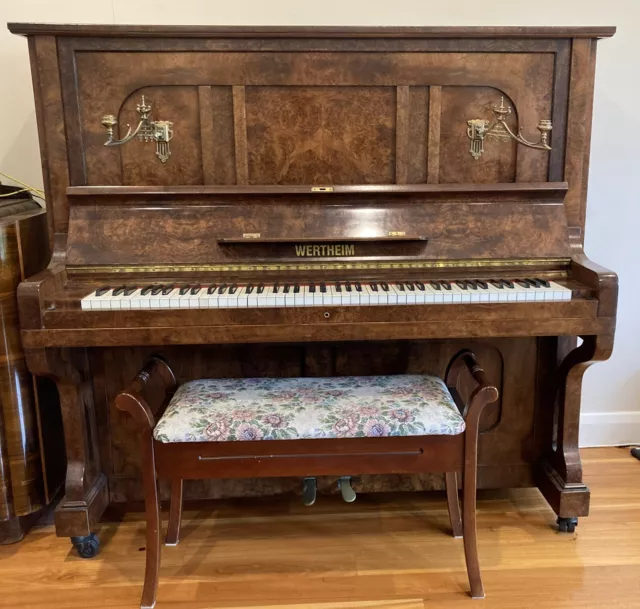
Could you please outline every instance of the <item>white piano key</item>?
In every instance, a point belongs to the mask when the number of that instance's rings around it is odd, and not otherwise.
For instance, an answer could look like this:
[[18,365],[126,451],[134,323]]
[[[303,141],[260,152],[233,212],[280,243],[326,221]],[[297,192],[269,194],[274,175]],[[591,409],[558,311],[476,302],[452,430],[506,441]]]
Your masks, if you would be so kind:
[[307,286],[302,285],[298,285],[298,290],[297,294],[294,289],[294,307],[301,307],[308,306],[305,302],[305,287]]
[[288,288],[288,292],[285,292],[285,301],[284,306],[288,308],[290,307],[294,307],[295,306],[295,302],[294,285],[289,283]]
[[389,285],[390,290],[395,294],[396,298],[396,304],[403,305],[407,304],[407,297],[406,290],[401,290],[398,286],[394,284]]
[[367,290],[366,285],[362,284],[360,286],[360,292],[354,285],[353,289],[359,294],[359,302],[360,306],[367,306],[371,305],[371,300],[369,292]]
[[388,304],[388,292],[384,291],[380,283],[376,283],[377,291],[371,290],[376,296],[376,304],[379,306],[383,306]]
[[452,295],[452,303],[471,303],[471,297],[468,289],[466,290],[461,288],[454,282],[450,282],[451,289]]
[[551,280],[550,286],[554,293],[554,300],[571,300],[572,295],[572,291],[570,289],[563,286]]
[[320,290],[320,286],[317,284],[315,284],[313,292],[310,292],[312,301],[312,306],[323,306],[323,294]]
[[284,284],[279,284],[275,289],[272,285],[272,290],[274,302],[274,306],[280,308],[285,308],[285,302],[286,296],[284,292]]
[[167,294],[161,294],[159,301],[159,308],[164,309],[168,309],[172,308],[171,303],[179,294],[179,288],[175,288]]
[[405,282],[405,288],[407,299],[407,304],[416,304],[417,300],[417,296],[416,294],[417,288],[414,287],[416,286],[412,286],[414,289],[409,288],[407,284]]

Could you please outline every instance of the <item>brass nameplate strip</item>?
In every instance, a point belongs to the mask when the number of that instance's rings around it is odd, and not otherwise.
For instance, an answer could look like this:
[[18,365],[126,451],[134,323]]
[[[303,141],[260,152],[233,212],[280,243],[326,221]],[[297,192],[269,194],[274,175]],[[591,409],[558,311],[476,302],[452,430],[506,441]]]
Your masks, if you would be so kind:
[[183,265],[152,265],[118,266],[99,265],[93,266],[68,266],[67,271],[71,274],[130,274],[134,273],[145,274],[197,273],[216,272],[223,273],[227,272],[232,273],[275,271],[355,270],[414,269],[437,269],[517,267],[540,267],[565,266],[570,263],[570,258],[546,258],[542,259],[528,259],[456,260],[396,262],[347,262],[285,263],[227,264]]

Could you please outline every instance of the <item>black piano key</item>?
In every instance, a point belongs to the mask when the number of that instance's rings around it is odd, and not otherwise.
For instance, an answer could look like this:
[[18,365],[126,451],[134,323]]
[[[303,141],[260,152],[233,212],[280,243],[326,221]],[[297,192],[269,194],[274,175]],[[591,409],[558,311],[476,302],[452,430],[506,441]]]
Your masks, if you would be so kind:
[[466,282],[465,282],[467,286],[474,290],[478,290],[478,286],[475,280],[466,280]]
[[513,289],[515,288],[515,285],[513,281],[509,280],[502,280],[503,285],[508,288]]
[[433,288],[438,291],[440,291],[442,288],[440,282],[436,281],[431,281],[430,283]]
[[300,286],[299,284],[295,284],[293,288],[294,294],[296,294],[300,293]]
[[490,280],[491,285],[499,289],[504,289],[505,285],[501,280]]
[[283,292],[284,294],[288,294],[290,291],[291,286],[289,284],[285,284],[283,288]]
[[196,286],[192,286],[190,290],[190,295],[197,295],[200,291],[202,288],[202,286],[198,285],[194,285]]
[[124,292],[124,296],[129,296],[133,294],[138,288],[136,286],[133,286],[125,288]]
[[253,293],[253,292],[255,288],[253,284],[248,284],[246,289],[246,293],[249,294]]
[[415,289],[416,289],[414,284],[410,282],[406,282],[405,284],[409,291],[415,291]]
[[548,288],[550,287],[550,282],[546,280],[538,278],[537,279],[537,280],[543,287]]
[[525,281],[526,281],[533,287],[538,288],[542,287],[542,285],[537,279],[533,278],[526,278]]
[[105,295],[112,288],[109,286],[106,286],[96,289],[95,294],[97,297]]
[[396,287],[401,291],[406,291],[405,288],[405,286],[401,283],[396,283]]
[[378,290],[378,285],[375,283],[371,283],[370,286],[372,290],[372,291],[377,292]]
[[[184,295],[189,291],[190,287],[189,285],[185,285],[181,287],[179,291],[179,295],[183,296]],[[144,294],[144,290],[142,293]]]
[[335,288],[338,293],[341,293],[342,291],[342,287],[340,283],[341,282],[336,282],[335,287]]
[[218,294],[221,295],[225,293],[227,289],[228,286],[224,283],[220,285],[218,289]]
[[209,295],[213,294],[216,290],[217,289],[217,285],[215,284],[213,284],[209,286],[207,290],[207,294]]
[[348,281],[346,282],[345,283],[345,287],[346,291],[350,293],[352,291],[352,287],[350,282]]
[[354,282],[354,286],[357,292],[362,292],[362,287],[360,283],[361,282]]
[[155,296],[159,295],[162,291],[162,286],[160,285],[155,285],[151,287],[150,295]]
[[324,283],[320,283],[320,292],[322,293],[326,293],[327,291],[326,284]]
[[452,289],[451,284],[447,281],[441,281],[440,283],[445,290],[451,291]]
[[121,287],[114,288],[112,294],[112,296],[117,296],[124,293],[126,286],[119,286]]
[[161,293],[164,296],[168,295],[174,290],[174,286],[172,285],[165,285],[167,286],[162,286]]
[[387,292],[389,291],[389,287],[388,283],[384,282],[381,282],[380,285],[383,291]]
[[262,294],[264,291],[264,284],[259,284],[256,291],[257,293],[258,294]]
[[487,282],[483,280],[476,280],[476,284],[482,289],[487,290],[488,288],[489,287]]
[[234,284],[231,285],[229,289],[229,294],[234,295],[238,290],[238,285],[234,283]]
[[277,281],[273,286],[273,293],[276,294],[279,292],[279,285]]
[[425,291],[425,284],[421,282],[415,282],[415,284],[420,291]]
[[527,288],[531,287],[527,281],[525,280],[520,279],[516,279],[515,281],[518,285],[522,287]]
[[[141,290],[141,295],[148,295],[153,290],[155,286],[151,285],[153,286],[147,286]],[[181,292],[182,295],[182,293],[186,293],[186,290],[185,289],[185,292]],[[188,291],[188,285],[187,288],[186,288]]]
[[315,290],[315,285],[314,283],[310,283],[309,286],[309,292],[311,293],[315,293],[316,289]]
[[458,280],[456,283],[461,289],[468,290],[467,285],[465,281]]

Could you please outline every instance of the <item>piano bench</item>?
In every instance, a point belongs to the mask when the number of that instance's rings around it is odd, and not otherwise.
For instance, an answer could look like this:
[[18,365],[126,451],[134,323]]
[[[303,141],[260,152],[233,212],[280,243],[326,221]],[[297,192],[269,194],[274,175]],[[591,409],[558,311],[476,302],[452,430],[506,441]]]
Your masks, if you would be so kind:
[[[152,357],[130,385],[116,397],[116,407],[132,415],[140,432],[147,526],[146,568],[141,608],[155,606],[160,560],[160,507],[157,480],[163,478],[171,481],[170,511],[166,545],[178,544],[181,517],[183,480],[213,478],[308,477],[326,475],[444,472],[449,512],[454,537],[463,537],[471,594],[475,598],[484,598],[476,542],[476,514],[477,449],[479,421],[484,406],[498,399],[498,390],[490,384],[472,352],[463,350],[451,360],[444,379],[426,375],[308,378],[208,379],[191,381],[178,386],[170,366],[160,357]],[[457,473],[463,473],[464,514],[460,513]]]

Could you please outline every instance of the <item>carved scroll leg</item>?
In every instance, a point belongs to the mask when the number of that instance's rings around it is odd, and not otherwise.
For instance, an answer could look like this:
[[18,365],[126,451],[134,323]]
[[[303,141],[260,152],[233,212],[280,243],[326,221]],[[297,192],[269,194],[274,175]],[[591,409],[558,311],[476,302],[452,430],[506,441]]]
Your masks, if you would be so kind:
[[[29,369],[35,375],[48,377],[55,381],[58,389],[64,428],[67,468],[65,483],[65,497],[55,511],[56,535],[72,537],[77,540],[91,538],[95,526],[99,521],[108,503],[107,478],[100,470],[97,428],[91,386],[88,376],[88,364],[84,350],[71,351],[66,349],[35,349],[26,352]],[[82,556],[95,555],[96,552],[80,552]]]
[[150,433],[141,433],[143,464],[143,480],[145,496],[146,528],[146,560],[144,584],[141,603],[141,609],[151,609],[155,606],[158,583],[161,552],[160,527],[161,523],[159,498],[152,438]]
[[179,542],[179,537],[181,522],[183,502],[183,479],[174,479],[171,483],[171,488],[170,509],[169,520],[165,544],[168,546],[176,546]]
[[463,536],[462,518],[461,514],[458,494],[457,477],[456,472],[447,472],[445,475],[446,490],[449,516],[453,535],[454,538],[462,538]]
[[560,518],[574,518],[588,515],[590,493],[582,479],[582,468],[579,451],[579,424],[582,380],[585,372],[592,363],[609,359],[613,346],[613,336],[583,336],[583,344],[568,353],[562,362],[558,371],[557,430],[554,453],[542,465],[538,482],[538,486],[548,502]]

